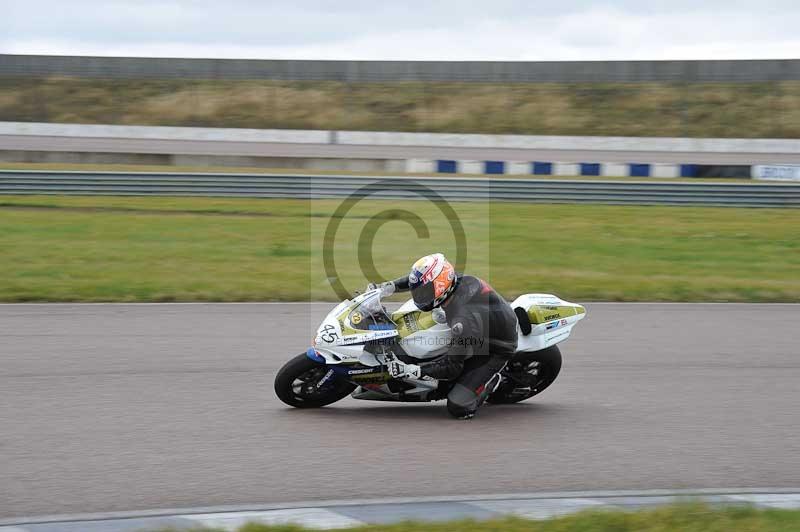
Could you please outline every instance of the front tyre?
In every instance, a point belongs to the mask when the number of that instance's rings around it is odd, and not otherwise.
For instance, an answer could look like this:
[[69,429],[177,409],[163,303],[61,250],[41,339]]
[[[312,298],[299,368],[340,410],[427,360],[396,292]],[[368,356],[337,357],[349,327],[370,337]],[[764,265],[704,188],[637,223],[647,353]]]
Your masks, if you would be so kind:
[[487,398],[488,403],[499,404],[504,404],[520,402],[540,393],[554,382],[560,371],[562,363],[562,357],[558,347],[554,345],[543,350],[532,352],[520,352],[516,354],[503,372],[503,381],[495,392]]
[[333,374],[331,369],[308,358],[306,354],[300,354],[293,358],[282,367],[276,376],[274,384],[275,393],[285,404],[299,408],[317,408],[331,404],[347,396],[355,390],[356,385],[338,378]]

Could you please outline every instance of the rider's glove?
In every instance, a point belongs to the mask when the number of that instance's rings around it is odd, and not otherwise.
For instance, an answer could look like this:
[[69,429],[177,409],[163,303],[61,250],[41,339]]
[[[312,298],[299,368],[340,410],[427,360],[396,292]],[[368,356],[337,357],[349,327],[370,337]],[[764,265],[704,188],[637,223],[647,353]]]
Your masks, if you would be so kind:
[[388,281],[377,284],[371,282],[367,286],[367,291],[373,290],[377,288],[381,288],[383,296],[387,296],[392,295],[395,291],[395,286],[393,281]]
[[417,379],[421,378],[421,367],[413,364],[405,364],[397,360],[395,360],[388,363],[388,373],[394,378],[408,378],[408,377]]

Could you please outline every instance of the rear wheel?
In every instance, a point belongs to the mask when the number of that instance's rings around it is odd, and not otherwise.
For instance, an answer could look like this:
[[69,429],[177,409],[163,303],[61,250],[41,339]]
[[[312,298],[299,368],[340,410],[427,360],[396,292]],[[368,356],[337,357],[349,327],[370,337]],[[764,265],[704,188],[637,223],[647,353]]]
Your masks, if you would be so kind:
[[504,378],[498,389],[487,398],[488,402],[496,404],[507,404],[522,401],[540,393],[554,382],[560,371],[562,363],[562,358],[559,348],[555,345],[545,349],[534,352],[521,352],[516,354],[503,373]]
[[300,354],[292,359],[283,366],[276,376],[274,384],[274,388],[277,395],[285,404],[299,408],[317,408],[333,403],[347,396],[355,389],[356,385],[337,377],[331,369],[310,359],[304,354]]

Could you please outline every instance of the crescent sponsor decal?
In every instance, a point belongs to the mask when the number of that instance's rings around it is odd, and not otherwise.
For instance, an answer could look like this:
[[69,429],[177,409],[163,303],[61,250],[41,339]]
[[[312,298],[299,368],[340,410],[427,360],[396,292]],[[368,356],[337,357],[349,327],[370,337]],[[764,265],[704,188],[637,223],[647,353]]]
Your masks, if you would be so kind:
[[347,374],[351,375],[355,375],[373,373],[380,373],[380,370],[377,370],[372,368],[368,368],[366,369],[362,369],[348,370]]

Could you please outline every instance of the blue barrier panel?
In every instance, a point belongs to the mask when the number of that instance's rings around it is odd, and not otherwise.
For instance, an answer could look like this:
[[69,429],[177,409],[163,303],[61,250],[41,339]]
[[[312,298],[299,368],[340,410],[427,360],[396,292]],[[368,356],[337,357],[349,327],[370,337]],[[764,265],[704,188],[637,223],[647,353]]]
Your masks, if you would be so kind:
[[536,161],[532,163],[532,174],[537,175],[552,175],[552,163],[548,162],[540,162]]
[[505,161],[484,161],[484,173],[489,174],[505,174]]
[[650,177],[651,173],[651,164],[646,164],[630,163],[629,166],[629,176],[634,177]]
[[437,160],[437,172],[442,173],[457,173],[457,162],[454,160]]
[[680,164],[680,177],[696,177],[697,173],[697,165],[693,164]]
[[580,163],[580,175],[585,176],[599,176],[601,172],[599,163]]

